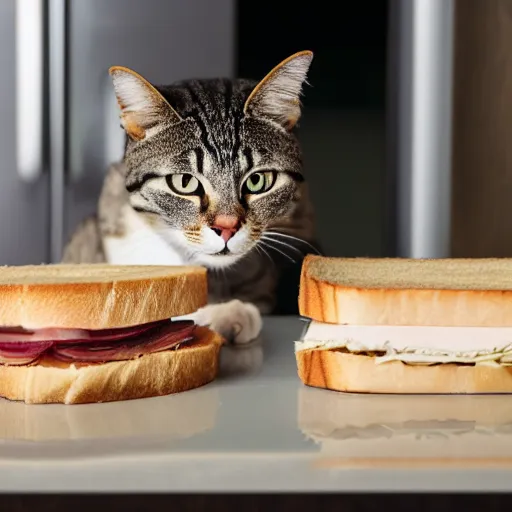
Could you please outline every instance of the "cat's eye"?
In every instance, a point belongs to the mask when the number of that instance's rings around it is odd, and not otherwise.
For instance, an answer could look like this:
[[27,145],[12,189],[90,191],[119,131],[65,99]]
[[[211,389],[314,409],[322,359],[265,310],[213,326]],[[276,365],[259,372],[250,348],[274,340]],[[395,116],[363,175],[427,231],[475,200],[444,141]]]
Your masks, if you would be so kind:
[[184,195],[200,195],[202,188],[200,183],[198,179],[191,174],[187,173],[181,174],[173,174],[166,177],[167,184],[171,190],[177,194]]
[[268,191],[273,185],[275,181],[275,172],[271,171],[266,171],[264,172],[257,172],[250,175],[247,179],[244,184],[244,194],[260,194]]

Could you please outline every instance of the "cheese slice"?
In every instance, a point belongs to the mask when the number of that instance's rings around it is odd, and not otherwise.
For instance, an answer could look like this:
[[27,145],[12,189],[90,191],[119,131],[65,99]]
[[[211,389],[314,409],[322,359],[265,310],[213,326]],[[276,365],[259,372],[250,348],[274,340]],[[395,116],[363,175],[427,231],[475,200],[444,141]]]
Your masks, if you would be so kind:
[[353,353],[377,353],[375,359],[378,364],[398,360],[412,364],[428,364],[451,363],[512,365],[512,327],[440,327],[341,325],[311,321],[303,333],[301,340],[295,343],[295,350],[315,349],[344,349]]

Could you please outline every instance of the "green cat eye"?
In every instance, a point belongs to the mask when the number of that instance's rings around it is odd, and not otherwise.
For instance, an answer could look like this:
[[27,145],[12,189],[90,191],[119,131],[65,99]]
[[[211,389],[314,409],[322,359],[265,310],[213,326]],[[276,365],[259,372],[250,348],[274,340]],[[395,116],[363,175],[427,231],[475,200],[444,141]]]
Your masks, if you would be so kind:
[[181,174],[174,174],[166,177],[167,184],[171,189],[175,193],[183,195],[189,195],[198,194],[201,187],[198,179],[191,174],[185,173]]
[[250,175],[247,179],[244,184],[244,188],[246,189],[246,193],[253,194],[257,194],[266,192],[273,186],[275,179],[275,173],[272,171],[266,171],[264,172],[257,172]]

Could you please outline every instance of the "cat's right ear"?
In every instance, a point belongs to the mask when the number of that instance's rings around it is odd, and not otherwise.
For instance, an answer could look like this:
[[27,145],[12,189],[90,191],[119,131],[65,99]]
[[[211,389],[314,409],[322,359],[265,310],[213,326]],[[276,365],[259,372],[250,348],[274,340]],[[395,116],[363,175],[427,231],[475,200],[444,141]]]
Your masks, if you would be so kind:
[[290,56],[278,65],[262,80],[258,83],[249,96],[244,106],[244,113],[258,117],[268,118],[278,123],[287,130],[291,130],[297,123],[301,115],[301,105],[300,98],[303,85],[306,81],[306,77],[314,54],[310,51],[303,51]]
[[172,123],[179,123],[182,119],[155,87],[137,73],[127,68],[119,66],[109,68],[109,73],[112,78],[115,92],[120,110],[121,123],[129,137],[135,140],[143,140],[148,130],[163,122]]

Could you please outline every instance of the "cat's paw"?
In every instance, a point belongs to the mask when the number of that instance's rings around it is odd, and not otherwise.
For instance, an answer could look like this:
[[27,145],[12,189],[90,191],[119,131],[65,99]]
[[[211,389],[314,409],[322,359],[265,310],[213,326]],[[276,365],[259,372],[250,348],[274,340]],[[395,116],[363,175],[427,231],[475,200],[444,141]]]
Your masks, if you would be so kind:
[[251,342],[259,336],[262,326],[262,321],[260,313],[256,306],[250,303],[241,301],[236,299],[228,302],[208,305],[198,310],[194,316],[195,322],[199,325],[208,326],[213,330],[221,334],[229,342],[237,344],[245,344]]

